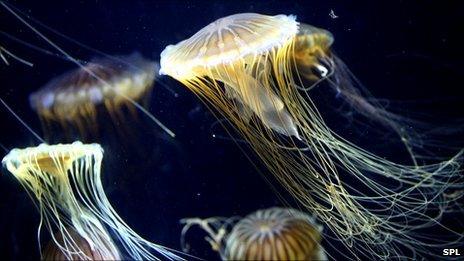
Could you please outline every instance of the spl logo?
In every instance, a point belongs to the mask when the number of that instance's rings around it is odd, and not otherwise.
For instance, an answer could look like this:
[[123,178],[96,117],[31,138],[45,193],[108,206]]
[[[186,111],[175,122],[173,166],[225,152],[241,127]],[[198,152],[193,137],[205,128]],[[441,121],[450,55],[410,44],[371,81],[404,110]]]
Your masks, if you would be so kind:
[[459,251],[459,249],[443,249],[442,255],[445,256],[459,256],[461,255]]

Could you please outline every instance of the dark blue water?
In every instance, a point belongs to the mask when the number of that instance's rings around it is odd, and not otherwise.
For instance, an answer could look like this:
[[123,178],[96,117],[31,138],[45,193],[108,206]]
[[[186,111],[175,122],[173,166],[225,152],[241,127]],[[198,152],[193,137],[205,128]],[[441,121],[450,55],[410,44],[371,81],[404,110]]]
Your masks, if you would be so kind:
[[[335,37],[334,50],[375,96],[394,101],[393,105],[408,113],[408,108],[421,111],[440,124],[462,118],[462,82],[464,53],[462,49],[463,6],[459,2],[415,1],[364,1],[349,3],[345,1],[66,1],[52,1],[45,3],[37,1],[12,1],[14,6],[54,29],[87,45],[110,54],[128,54],[137,50],[149,59],[159,60],[159,55],[166,45],[175,43],[188,37],[215,19],[235,13],[252,12],[267,14],[296,14],[297,20],[330,30]],[[105,149],[103,173],[105,190],[114,207],[133,229],[149,240],[179,250],[180,218],[197,216],[201,217],[245,215],[257,209],[283,204],[271,188],[271,184],[279,190],[279,185],[261,166],[251,150],[244,146],[240,150],[232,141],[212,138],[212,134],[222,134],[220,128],[211,128],[216,120],[203,104],[184,87],[172,79],[165,77],[159,80],[170,87],[170,91],[156,84],[150,103],[150,111],[178,135],[173,140],[141,115],[142,124],[134,141],[102,144]],[[71,63],[28,48],[2,35],[0,44],[16,54],[34,63],[32,68],[11,60],[11,66],[0,65],[1,95],[35,130],[40,131],[40,123],[28,103],[28,95],[54,77],[76,66]],[[0,251],[2,258],[21,260],[38,259],[37,237],[38,213],[25,191],[5,169],[0,177]],[[6,148],[34,146],[40,143],[4,109],[0,106],[0,143]],[[52,49],[6,11],[0,7],[0,30],[42,48]],[[96,54],[49,32],[47,36],[80,60],[90,60]],[[197,249],[193,254],[209,260],[219,257],[202,241],[203,234],[192,234]],[[395,149],[377,148],[368,142],[359,140],[360,144],[400,161],[408,161],[403,154],[398,155]],[[330,126],[341,131],[347,130],[347,123],[328,120]],[[260,175],[249,159],[253,160],[264,173]],[[329,16],[331,9],[338,15],[335,19]],[[337,99],[328,93],[324,100]],[[462,136],[455,137],[456,142],[462,142]]]

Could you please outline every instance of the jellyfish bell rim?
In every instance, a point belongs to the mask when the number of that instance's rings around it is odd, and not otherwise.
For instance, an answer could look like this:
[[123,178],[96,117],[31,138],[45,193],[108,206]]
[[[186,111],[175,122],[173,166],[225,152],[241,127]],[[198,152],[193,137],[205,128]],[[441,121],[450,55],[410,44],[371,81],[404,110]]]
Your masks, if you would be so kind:
[[[221,64],[230,64],[245,57],[252,55],[257,56],[267,52],[276,47],[282,46],[299,33],[299,22],[296,21],[296,16],[280,14],[272,16],[255,13],[238,13],[218,19],[204,27],[190,37],[175,44],[166,46],[160,55],[160,66],[159,75],[168,75],[176,79],[185,80],[195,77],[194,69],[199,68],[209,70]],[[213,59],[209,59],[205,62],[204,57],[197,57],[185,60],[179,59],[179,51],[189,45],[195,43],[196,38],[203,36],[207,33],[211,33],[212,26],[219,25],[225,28],[224,21],[232,22],[237,18],[243,16],[261,16],[273,19],[278,19],[274,22],[280,22],[280,27],[278,31],[278,37],[272,38],[268,37],[256,47],[252,48],[241,46],[241,49],[236,48],[236,52],[228,52],[227,55],[218,55]],[[263,35],[261,38],[265,38]]]
[[299,26],[300,29],[297,35],[297,37],[308,36],[316,34],[321,34],[325,36],[326,36],[327,41],[326,46],[328,47],[332,46],[335,40],[334,35],[329,31],[325,29],[321,28],[305,23],[300,23]]
[[17,148],[11,150],[2,160],[2,165],[8,169],[12,174],[20,168],[23,164],[27,164],[27,162],[32,160],[36,161],[39,156],[42,158],[50,157],[53,157],[49,155],[57,156],[72,155],[74,159],[70,161],[72,162],[76,160],[76,159],[91,155],[96,158],[102,158],[104,151],[100,144],[94,143],[89,144],[85,144],[79,141],[74,142],[69,144],[62,144],[62,143],[51,145],[43,143],[35,147]]
[[267,219],[276,218],[276,216],[287,217],[285,218],[291,217],[295,219],[300,219],[305,221],[313,227],[320,233],[324,232],[323,231],[323,226],[317,220],[315,216],[306,213],[300,210],[293,208],[273,207],[269,207],[271,208],[261,209],[257,210],[247,215],[245,218],[254,219]]

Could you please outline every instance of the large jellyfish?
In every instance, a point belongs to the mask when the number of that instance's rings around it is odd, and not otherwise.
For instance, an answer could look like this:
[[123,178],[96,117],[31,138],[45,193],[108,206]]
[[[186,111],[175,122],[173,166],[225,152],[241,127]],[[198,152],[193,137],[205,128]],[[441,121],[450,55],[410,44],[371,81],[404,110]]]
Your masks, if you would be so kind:
[[[38,235],[40,244],[40,235],[43,225],[48,230],[59,250],[68,259],[76,259],[87,260],[95,256],[105,259],[117,259],[132,258],[137,260],[166,258],[171,259],[182,259],[166,248],[143,239],[126,224],[118,215],[109,202],[106,196],[101,183],[101,165],[103,154],[102,148],[97,144],[84,144],[80,142],[69,144],[48,145],[42,144],[37,147],[21,149],[13,149],[2,161],[3,165],[8,169],[35,200],[41,218]],[[46,253],[52,251],[47,249]]]
[[[362,148],[343,138],[327,126],[313,101],[309,92],[314,82],[304,87],[302,77],[317,81],[308,70],[315,70],[317,79],[328,79],[337,68],[338,60],[322,59],[313,55],[301,58],[302,35],[309,34],[301,29],[294,16],[279,15],[271,16],[252,13],[243,13],[222,18],[208,25],[188,39],[167,47],[161,54],[160,73],[171,76],[185,85],[217,112],[231,121],[234,127],[252,147],[270,171],[299,204],[318,217],[347,247],[348,255],[362,255],[380,258],[414,256],[418,253],[435,255],[430,248],[440,249],[458,244],[463,236],[440,223],[441,217],[453,208],[462,195],[462,179],[460,165],[462,151],[446,161],[420,164],[415,161],[410,165],[403,165],[386,159]],[[432,227],[450,236],[445,241],[431,235]],[[389,122],[390,126],[396,128],[395,118],[378,115],[380,121]],[[330,34],[320,38],[328,49],[332,41]],[[357,107],[368,115],[369,105]],[[338,80],[348,80],[339,72]],[[398,129],[403,139],[408,138]],[[353,89],[344,89],[347,95]],[[334,81],[333,86],[340,86]]]
[[[91,134],[95,136],[97,132],[98,121],[97,116],[103,107],[115,122],[124,122],[126,109],[135,115],[135,102],[140,103],[150,95],[158,66],[155,62],[145,59],[138,52],[127,56],[94,59],[83,67],[74,70],[52,80],[39,90],[30,95],[30,106],[38,113],[47,134],[53,123],[57,122],[66,129],[76,128],[84,139]],[[156,123],[168,133],[173,136],[174,134],[157,119]],[[125,125],[120,124],[119,129]]]
[[195,218],[188,218],[180,221],[185,225],[182,231],[181,240],[182,246],[186,252],[188,249],[185,239],[187,233],[195,224],[203,229],[209,236],[205,238],[211,245],[214,250],[218,252],[223,260],[326,260],[327,258],[323,248],[320,246],[322,227],[315,222],[314,218],[298,210],[285,208],[274,207],[267,209],[259,210],[241,219],[239,217],[225,218],[209,218],[205,219]]

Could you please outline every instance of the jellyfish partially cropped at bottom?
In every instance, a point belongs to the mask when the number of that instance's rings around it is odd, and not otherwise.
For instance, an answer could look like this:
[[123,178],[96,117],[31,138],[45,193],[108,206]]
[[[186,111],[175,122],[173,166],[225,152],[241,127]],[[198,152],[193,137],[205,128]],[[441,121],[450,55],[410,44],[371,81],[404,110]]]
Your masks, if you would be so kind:
[[315,222],[314,218],[298,210],[286,208],[273,207],[268,209],[259,210],[241,219],[237,217],[227,218],[209,218],[205,219],[195,218],[189,218],[181,220],[184,225],[181,237],[181,241],[184,251],[188,251],[187,243],[185,238],[187,233],[192,227],[196,225],[202,228],[209,236],[205,238],[211,245],[214,250],[218,252],[223,260],[328,260],[324,250],[320,245],[322,227]]
[[[42,226],[47,229],[61,254],[67,259],[91,260],[95,257],[103,259],[112,259],[116,260],[130,258],[138,260],[167,258],[168,259],[182,259],[166,248],[143,239],[126,224],[116,212],[108,201],[101,183],[101,166],[103,154],[102,148],[97,144],[84,144],[80,142],[69,144],[48,145],[42,144],[37,147],[21,149],[14,149],[3,159],[2,163],[24,187],[36,203],[41,218],[38,235],[39,245]],[[56,250],[51,250],[47,247],[44,251],[47,255]],[[56,252],[52,256],[59,256]]]
[[[136,106],[140,107],[139,103],[146,103],[152,90],[158,63],[143,58],[138,52],[130,55],[94,59],[82,67],[71,71],[52,80],[39,90],[30,95],[30,105],[38,114],[42,122],[45,131],[49,136],[54,123],[59,125],[70,132],[77,130],[83,140],[90,136],[96,136],[98,132],[99,120],[97,116],[106,111],[115,123],[119,123],[116,129],[120,130],[125,127],[124,122],[128,112],[136,117]],[[153,117],[152,119],[164,130],[172,136],[174,134],[158,120]]]
[[[440,218],[454,207],[462,195],[463,182],[461,164],[462,150],[449,160],[420,164],[415,162],[410,165],[395,163],[362,148],[343,138],[327,126],[313,101],[309,90],[318,78],[324,80],[335,75],[341,80],[347,80],[342,73],[335,74],[337,64],[309,53],[305,58],[304,34],[294,16],[279,15],[271,16],[252,13],[243,13],[222,18],[210,24],[191,37],[174,45],[167,46],[161,54],[160,73],[171,76],[185,85],[205,102],[217,117],[226,117],[235,129],[250,145],[283,187],[309,212],[314,213],[346,247],[349,255],[364,255],[368,257],[383,258],[414,256],[418,254],[435,254],[429,249],[455,246],[463,236],[440,223]],[[429,235],[432,227],[450,236],[445,242]],[[322,35],[321,42],[327,50],[333,40],[329,34]],[[392,126],[397,126],[393,118],[379,116],[392,122]],[[311,82],[305,86],[302,77]],[[316,70],[315,78],[309,70]],[[363,106],[360,110],[366,112],[367,107]]]

